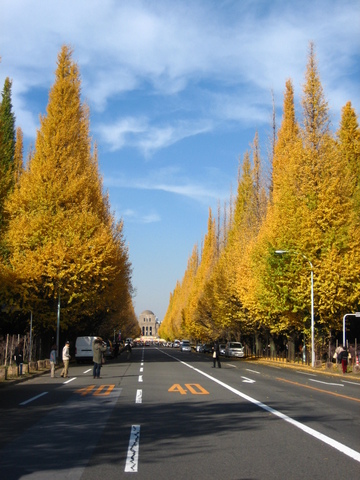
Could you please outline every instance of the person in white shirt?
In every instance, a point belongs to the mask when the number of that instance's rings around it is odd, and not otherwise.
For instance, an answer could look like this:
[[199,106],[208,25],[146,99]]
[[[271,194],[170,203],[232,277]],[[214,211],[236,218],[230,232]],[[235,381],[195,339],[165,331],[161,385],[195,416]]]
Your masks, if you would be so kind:
[[70,343],[71,342],[67,341],[62,351],[62,358],[64,366],[60,376],[66,378],[68,377],[69,362],[71,357],[70,354]]

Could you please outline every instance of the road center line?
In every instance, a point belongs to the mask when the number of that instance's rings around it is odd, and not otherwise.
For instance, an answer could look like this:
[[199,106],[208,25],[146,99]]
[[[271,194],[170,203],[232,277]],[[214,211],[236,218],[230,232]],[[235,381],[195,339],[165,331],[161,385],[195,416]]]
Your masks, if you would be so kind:
[[142,403],[142,390],[140,389],[138,389],[136,393],[136,398],[135,403]]
[[139,443],[140,433],[140,425],[132,425],[131,430],[128,449],[126,462],[125,467],[125,472],[137,472],[138,470]]
[[[170,356],[189,368],[195,371],[244,399],[256,405],[260,408],[282,419],[283,420],[326,444],[360,463],[360,453],[325,435],[297,421],[261,402],[247,395],[204,372],[181,360],[166,353],[166,355]],[[311,389],[315,387],[307,387]]]
[[21,406],[25,405],[43,396],[47,394],[49,392],[44,392],[34,397],[30,398],[30,399],[19,404]]

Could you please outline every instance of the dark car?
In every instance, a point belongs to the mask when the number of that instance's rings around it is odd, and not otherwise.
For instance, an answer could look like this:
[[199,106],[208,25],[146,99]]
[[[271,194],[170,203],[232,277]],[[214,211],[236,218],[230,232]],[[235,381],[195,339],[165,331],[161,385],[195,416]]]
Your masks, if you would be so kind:
[[204,344],[203,347],[203,353],[212,353],[213,351],[213,344]]

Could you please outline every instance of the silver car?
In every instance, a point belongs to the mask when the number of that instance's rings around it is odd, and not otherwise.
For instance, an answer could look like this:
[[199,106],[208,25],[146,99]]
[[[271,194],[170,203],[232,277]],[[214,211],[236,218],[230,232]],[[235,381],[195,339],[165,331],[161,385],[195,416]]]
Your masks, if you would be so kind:
[[187,340],[183,340],[181,343],[181,344],[180,348],[181,352],[191,352],[191,348],[190,341]]
[[228,357],[237,357],[241,358],[244,357],[244,349],[243,345],[239,342],[228,342],[226,345],[225,352],[225,356]]

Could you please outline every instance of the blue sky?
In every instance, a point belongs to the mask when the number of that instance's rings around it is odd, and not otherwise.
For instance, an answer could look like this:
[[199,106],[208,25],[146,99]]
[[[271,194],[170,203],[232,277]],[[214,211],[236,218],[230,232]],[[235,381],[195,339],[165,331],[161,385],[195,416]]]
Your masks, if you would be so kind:
[[149,308],[162,320],[177,280],[181,280],[194,245],[201,242],[206,232],[209,207],[216,213],[218,204],[229,200],[231,191],[236,192],[238,163],[259,131],[262,156],[266,161],[271,125],[273,91],[279,127],[285,82],[292,78],[297,103],[301,94],[310,40],[314,42],[324,91],[329,104],[333,127],[337,129],[342,108],[349,99],[360,114],[360,2],[356,0],[188,0],[75,0],[0,0],[0,88],[8,75],[13,80],[12,95],[17,124],[24,132],[26,149],[34,142],[40,114],[45,114],[49,89],[54,82],[57,54],[63,44],[71,45],[81,73],[83,98],[90,106],[92,139],[98,144],[100,169],[116,218],[123,218],[133,271],[133,283],[137,293],[134,300],[136,315]]

